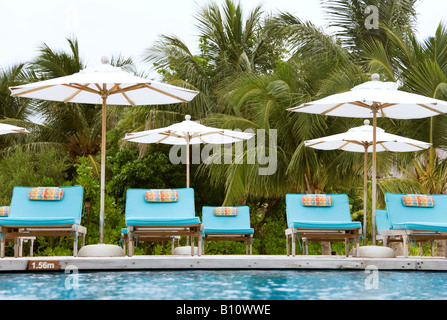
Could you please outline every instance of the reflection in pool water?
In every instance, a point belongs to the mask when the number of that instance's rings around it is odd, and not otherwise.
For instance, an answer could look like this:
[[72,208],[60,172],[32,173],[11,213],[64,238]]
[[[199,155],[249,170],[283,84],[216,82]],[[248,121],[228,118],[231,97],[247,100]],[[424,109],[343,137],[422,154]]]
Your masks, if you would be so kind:
[[49,300],[112,299],[179,300],[256,300],[363,299],[390,299],[394,300],[405,299],[447,299],[447,291],[439,289],[447,286],[447,273],[439,272],[404,271],[385,271],[365,272],[361,271],[269,270],[254,270],[250,271],[240,270],[196,270],[186,271],[177,271],[80,272],[71,274],[65,273],[10,273],[0,274],[0,299],[42,299]]

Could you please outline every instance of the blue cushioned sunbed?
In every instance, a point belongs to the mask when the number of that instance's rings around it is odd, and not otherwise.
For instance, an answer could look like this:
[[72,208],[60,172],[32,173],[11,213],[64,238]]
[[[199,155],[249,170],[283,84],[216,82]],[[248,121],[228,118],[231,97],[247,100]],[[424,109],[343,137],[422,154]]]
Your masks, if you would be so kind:
[[[171,240],[173,236],[190,236],[193,240],[196,236],[201,243],[200,231],[201,225],[200,218],[195,216],[194,190],[191,188],[181,188],[179,189],[174,189],[178,194],[178,201],[168,202],[148,202],[145,198],[146,192],[153,189],[128,189],[126,195],[125,221],[127,228],[127,232],[128,252],[129,256],[133,256],[133,242],[149,240],[151,241],[166,240]],[[194,247],[192,244],[191,249],[192,255]]]
[[390,238],[392,237],[401,239],[404,245],[404,254],[408,257],[408,245],[409,241],[423,241],[447,239],[447,195],[440,194],[434,195],[426,195],[433,198],[434,203],[434,207],[414,206],[405,206],[403,202],[403,198],[406,194],[386,193],[385,198],[387,209],[387,216],[389,220],[390,229],[381,233]]
[[[33,236],[70,236],[74,237],[74,255],[77,256],[77,239],[78,235],[82,235],[82,245],[84,244],[86,229],[80,225],[81,223],[83,204],[83,188],[80,186],[73,186],[69,187],[58,187],[64,191],[63,196],[61,200],[29,200],[29,194],[32,187],[14,187],[10,207],[9,216],[0,218],[0,225],[3,235],[3,239],[10,238]],[[2,242],[1,256],[4,257],[4,242]]]
[[427,195],[433,197],[434,203],[434,207],[414,207],[404,206],[402,199],[406,194],[386,193],[385,200],[387,206],[388,214],[392,229],[415,229],[436,231],[440,231],[442,232],[447,231],[447,195],[437,194],[439,195]]
[[254,229],[250,227],[250,214],[248,206],[242,206],[230,207],[236,210],[236,215],[231,216],[223,215],[216,215],[214,210],[220,207],[203,206],[202,211],[202,218],[204,229],[204,240],[242,241],[246,243],[246,254],[252,254],[252,245]]
[[288,229],[286,230],[287,248],[287,253],[289,256],[289,239],[292,238],[292,254],[295,255],[295,237],[317,241],[339,241],[344,240],[346,244],[346,255],[349,255],[349,240],[354,240],[358,248],[359,235],[361,231],[361,223],[357,221],[352,221],[350,211],[348,196],[345,194],[335,194],[325,195],[332,198],[332,205],[328,206],[303,206],[302,199],[306,194],[286,194],[286,216]]

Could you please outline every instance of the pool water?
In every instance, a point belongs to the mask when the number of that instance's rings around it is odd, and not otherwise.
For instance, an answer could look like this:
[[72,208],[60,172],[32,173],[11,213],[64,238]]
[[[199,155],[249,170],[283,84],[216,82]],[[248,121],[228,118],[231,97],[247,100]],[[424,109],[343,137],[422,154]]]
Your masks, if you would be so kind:
[[281,270],[255,270],[251,271],[233,270],[215,271],[196,270],[192,271],[150,271],[55,273],[8,273],[0,274],[0,299],[65,300],[99,299],[114,300],[243,300],[293,300],[372,299],[401,300],[416,299],[420,300],[439,299],[447,299],[447,273],[439,272],[401,271],[333,271],[295,270],[291,271]]

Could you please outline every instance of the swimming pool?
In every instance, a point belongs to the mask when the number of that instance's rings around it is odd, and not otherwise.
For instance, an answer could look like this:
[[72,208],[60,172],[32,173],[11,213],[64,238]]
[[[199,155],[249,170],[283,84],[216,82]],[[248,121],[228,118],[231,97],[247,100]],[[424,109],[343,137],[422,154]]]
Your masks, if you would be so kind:
[[447,286],[447,273],[442,272],[400,271],[381,271],[373,270],[371,272],[355,271],[275,270],[223,270],[217,271],[193,270],[191,271],[170,271],[82,272],[70,274],[66,273],[8,273],[0,274],[0,299],[65,300],[81,300],[85,299],[98,300],[241,300],[281,300],[384,299],[400,300],[416,299],[420,300],[437,299],[447,299],[447,290],[441,290]]

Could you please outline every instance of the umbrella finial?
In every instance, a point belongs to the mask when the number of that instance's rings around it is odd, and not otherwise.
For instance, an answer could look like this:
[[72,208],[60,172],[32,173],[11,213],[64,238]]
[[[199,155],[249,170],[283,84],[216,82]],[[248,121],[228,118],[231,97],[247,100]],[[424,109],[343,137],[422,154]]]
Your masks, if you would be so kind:
[[104,64],[110,64],[110,61],[108,57],[107,56],[103,56],[101,59],[101,63]]
[[365,121],[364,119],[364,125],[367,125],[365,126],[370,125],[370,121],[366,119]]
[[371,77],[373,81],[378,81],[380,79],[380,75],[376,73],[373,73]]
[[186,121],[190,121],[191,117],[190,115],[186,115],[185,118]]

